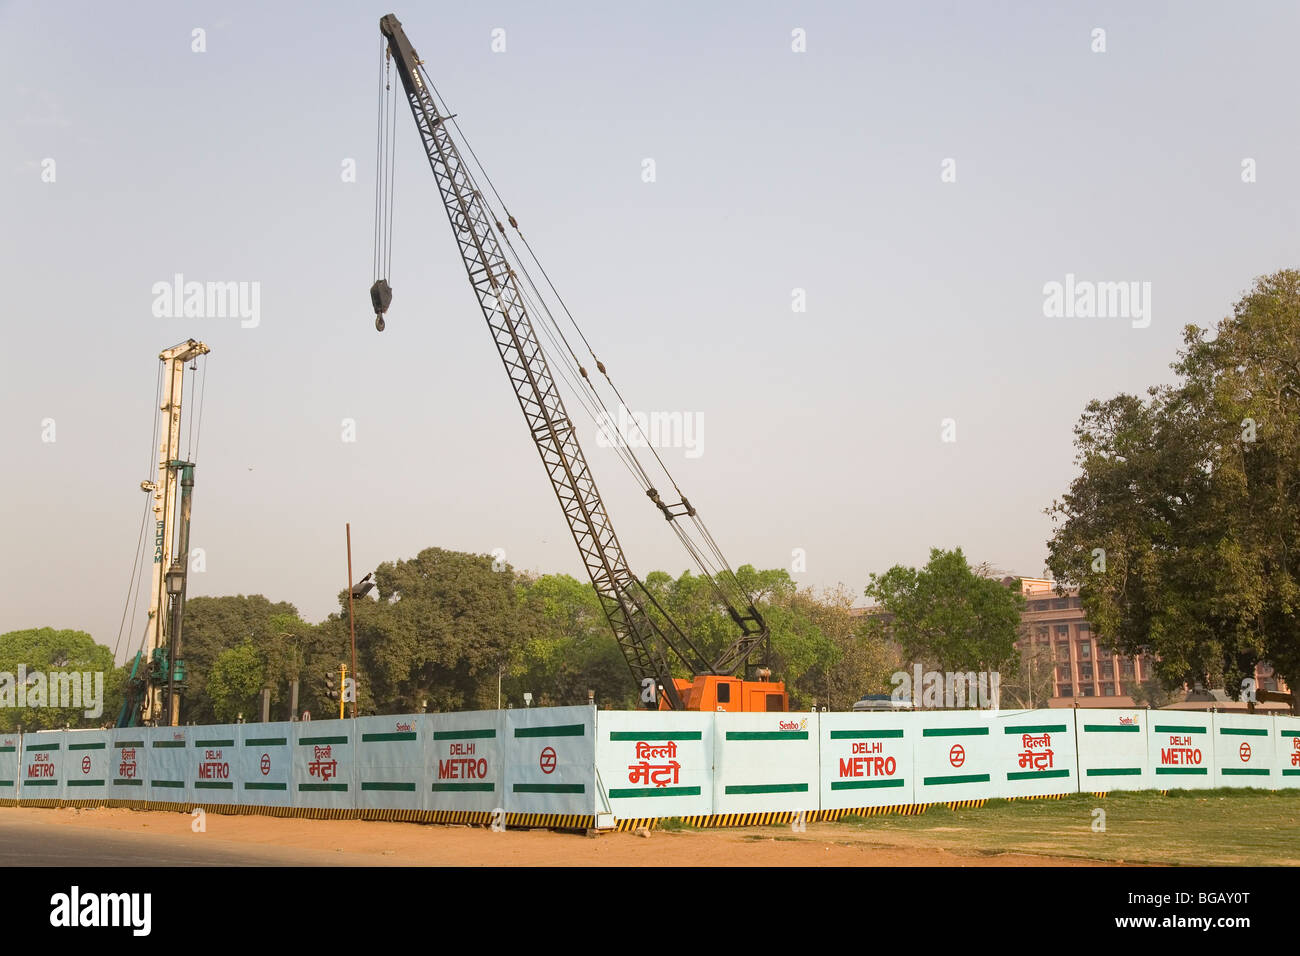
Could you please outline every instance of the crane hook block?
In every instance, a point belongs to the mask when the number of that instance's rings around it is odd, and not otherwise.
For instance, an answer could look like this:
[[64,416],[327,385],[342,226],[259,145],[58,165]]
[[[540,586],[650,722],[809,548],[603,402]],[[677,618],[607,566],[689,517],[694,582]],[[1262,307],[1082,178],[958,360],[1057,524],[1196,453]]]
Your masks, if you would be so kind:
[[370,289],[370,295],[375,315],[375,326],[378,331],[383,331],[385,327],[384,316],[391,302],[392,296],[391,288],[385,279],[378,279]]

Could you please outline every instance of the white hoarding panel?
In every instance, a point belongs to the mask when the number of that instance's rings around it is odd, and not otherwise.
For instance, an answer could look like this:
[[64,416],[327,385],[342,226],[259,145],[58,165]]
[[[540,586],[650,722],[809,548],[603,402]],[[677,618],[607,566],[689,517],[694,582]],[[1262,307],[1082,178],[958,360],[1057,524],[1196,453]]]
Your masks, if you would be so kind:
[[300,722],[294,724],[293,773],[293,806],[336,812],[343,815],[355,808],[355,726],[351,719]]
[[1155,786],[1159,789],[1204,789],[1219,785],[1214,770],[1214,755],[1212,715],[1208,713],[1163,710],[1149,713],[1148,753],[1154,776]]
[[424,737],[426,773],[424,777],[425,809],[431,811],[434,820],[457,822],[485,820],[493,811],[505,809],[505,765],[506,711],[481,711],[475,712],[428,715],[429,730]]
[[19,781],[21,802],[27,804],[51,804],[61,801],[66,760],[63,731],[43,731],[22,735],[22,758]]
[[240,725],[210,725],[190,727],[188,737],[186,778],[190,803],[194,805],[233,806],[238,804],[237,758],[238,753],[237,740]]
[[146,798],[146,784],[147,780],[146,763],[150,748],[144,728],[121,728],[111,732],[109,760],[109,795],[111,804],[141,806]]
[[994,780],[996,797],[1040,796],[1079,792],[1074,710],[1061,708],[1026,711],[996,711],[993,724],[995,756]]
[[507,791],[505,806],[510,822],[524,824],[540,822],[528,819],[517,819],[516,815],[592,816],[596,812],[595,759],[595,711],[593,707],[575,706],[570,707],[517,709],[507,711],[506,774]]
[[149,804],[173,805],[173,809],[185,808],[189,804],[186,776],[188,761],[186,728],[177,727],[157,727],[140,729],[149,752],[145,762],[147,773],[145,797]]
[[237,788],[236,802],[241,805],[254,805],[272,807],[283,807],[291,805],[292,766],[292,736],[296,724],[288,721],[238,725],[237,747],[233,770]]
[[1273,717],[1274,766],[1277,778],[1276,787],[1281,788],[1300,788],[1300,717],[1288,716]]
[[1002,769],[1002,727],[993,711],[971,711],[916,712],[910,715],[917,731],[915,756],[916,801],[925,804],[976,800],[1003,795],[995,777]]
[[356,733],[359,741],[356,752],[357,808],[363,810],[386,810],[415,812],[423,809],[426,773],[425,758],[425,743],[420,739],[422,733],[427,735],[428,726],[423,715],[377,716],[357,718]]
[[904,805],[914,803],[914,775],[913,752],[917,731],[909,713],[823,713],[819,715],[820,733],[820,810],[849,809]]
[[107,802],[111,783],[111,732],[106,730],[70,730],[65,733],[66,769],[63,796],[64,801],[97,804]]
[[11,732],[0,734],[0,804],[12,803],[18,799],[21,759],[21,742],[19,734]]
[[627,711],[602,711],[597,713],[596,766],[612,811],[618,820],[703,816],[712,814],[713,778],[714,714],[704,713]]
[[713,813],[718,814],[794,811],[813,811],[819,809],[818,715],[789,713],[719,713],[714,715],[715,725],[714,759],[715,769]]
[[1265,715],[1216,713],[1213,716],[1214,785],[1246,788],[1275,789],[1280,778],[1275,769],[1274,749],[1276,736],[1272,729],[1272,720]]
[[1115,790],[1133,790],[1154,789],[1156,785],[1148,758],[1147,724],[1151,715],[1150,711],[1132,709],[1087,709],[1076,713],[1076,733],[1080,777],[1079,790],[1086,792],[1107,792]]

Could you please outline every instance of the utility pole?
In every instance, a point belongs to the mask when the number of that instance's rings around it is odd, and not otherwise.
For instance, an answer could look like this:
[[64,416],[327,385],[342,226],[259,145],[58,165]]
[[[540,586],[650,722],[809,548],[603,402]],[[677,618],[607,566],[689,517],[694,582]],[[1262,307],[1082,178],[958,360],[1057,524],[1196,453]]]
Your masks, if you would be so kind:
[[[346,526],[347,546],[348,582],[348,609],[351,644],[351,656],[354,687],[351,711],[351,717],[356,718],[357,701],[356,674],[357,674],[355,628],[353,612],[353,596],[354,586],[353,582],[350,537],[350,521]],[[342,686],[340,692],[340,718],[342,718]]]

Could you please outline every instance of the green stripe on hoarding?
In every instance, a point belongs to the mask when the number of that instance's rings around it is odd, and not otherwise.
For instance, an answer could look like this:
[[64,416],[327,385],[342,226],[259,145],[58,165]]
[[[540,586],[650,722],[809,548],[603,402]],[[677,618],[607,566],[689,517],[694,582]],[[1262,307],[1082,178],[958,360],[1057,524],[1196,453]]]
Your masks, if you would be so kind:
[[172,740],[172,741],[161,740],[159,741],[152,741],[152,748],[182,748],[185,746],[185,742]]
[[685,786],[677,787],[612,789],[607,793],[610,799],[633,798],[673,797],[680,796],[699,796],[701,792],[701,787]]
[[243,788],[247,790],[270,791],[282,791],[287,790],[287,784],[283,783],[267,782],[246,782]]
[[348,788],[348,784],[299,784],[298,787],[299,792],[346,792]]
[[1052,725],[1033,725],[1005,726],[1004,733],[1009,735],[1014,734],[1055,733],[1057,732],[1062,733],[1067,731],[1067,726],[1064,724],[1056,724]]
[[60,749],[59,743],[55,743],[37,744],[30,744],[25,747],[26,752],[34,752],[55,750],[56,751]]
[[513,735],[517,738],[549,737],[556,736],[585,736],[585,724],[572,724],[570,725],[563,725],[528,727],[516,728]]
[[830,740],[845,739],[851,740],[856,739],[902,738],[905,732],[901,729],[887,729],[883,730],[830,730]]
[[287,738],[283,737],[257,738],[249,739],[244,741],[244,746],[283,746],[287,745]]
[[1264,776],[1269,774],[1269,770],[1265,768],[1221,768],[1221,774],[1225,775],[1244,776]]
[[610,741],[681,741],[702,740],[702,731],[654,732],[622,731],[611,731],[609,737]]
[[416,787],[415,783],[403,782],[363,781],[361,784],[361,791],[383,791],[406,792],[415,792]]
[[197,789],[234,789],[234,784],[230,781],[196,781],[193,786]]
[[1245,728],[1222,727],[1219,730],[1221,735],[1248,736],[1252,736],[1267,737],[1267,730],[1263,729]]
[[1300,776],[1300,769],[1282,769],[1282,776]]
[[1208,773],[1208,768],[1168,767],[1156,767],[1155,772],[1159,775],[1203,775]]
[[16,748],[15,746],[0,746],[0,753],[10,753],[15,752]]
[[471,729],[465,730],[434,731],[433,736],[434,741],[441,740],[487,739],[496,738],[496,729]]
[[971,783],[986,782],[990,782],[990,778],[989,774],[974,774],[970,775],[940,776],[923,778],[923,785],[941,785]]
[[388,742],[411,741],[417,740],[417,732],[392,732],[390,733],[363,733],[362,738],[362,742]]
[[724,792],[729,795],[767,794],[772,793],[799,793],[808,792],[809,786],[805,783],[786,783],[788,784],[746,785],[740,785],[726,786]]
[[67,785],[71,787],[102,787],[106,784],[104,780],[70,780],[67,781]]
[[1153,730],[1157,733],[1208,733],[1208,728],[1204,727],[1185,725],[1156,725]]
[[1143,768],[1090,768],[1085,770],[1085,776],[1118,776],[1141,775]]
[[70,744],[68,749],[71,751],[90,750],[105,750],[107,746],[106,742],[96,742],[94,743]]
[[11,780],[0,780],[0,787],[4,787],[11,788],[15,786],[15,782]]
[[1140,725],[1136,724],[1122,725],[1106,725],[1084,724],[1084,731],[1094,733],[1116,732],[1121,733],[1136,733],[1140,731]]
[[581,784],[541,784],[519,783],[513,785],[513,791],[517,793],[585,793],[585,786]]
[[348,736],[325,736],[323,737],[317,737],[301,738],[297,741],[299,746],[316,745],[346,744],[348,741]]
[[980,736],[989,734],[989,727],[959,727],[955,728],[923,728],[922,737],[970,736]]
[[1300,736],[1300,730],[1280,730],[1279,732],[1281,736],[1294,737]]
[[1055,770],[1015,772],[1007,773],[1007,781],[1067,777],[1069,777],[1069,771],[1065,769],[1053,769]]
[[120,778],[113,781],[113,786],[143,786],[144,781],[140,779],[132,779]]
[[747,741],[798,740],[809,740],[809,731],[780,731],[770,732],[728,731],[725,736],[726,740]]
[[200,748],[231,747],[235,746],[234,739],[214,739],[212,740],[194,740],[193,747]]
[[893,780],[887,779],[880,780],[864,780],[832,781],[830,787],[831,791],[840,790],[849,790],[902,787],[906,782],[902,779]]
[[135,740],[131,740],[127,741],[119,741],[114,744],[114,747],[118,749],[125,748],[141,748],[144,746],[143,741]]
[[58,780],[48,779],[41,779],[39,780],[26,780],[23,784],[24,789],[34,786],[57,786],[59,782]]
[[169,788],[184,788],[184,781],[160,780],[151,780],[151,786]]
[[484,783],[438,783],[434,782],[431,788],[433,792],[494,792],[495,788],[495,784],[490,782]]

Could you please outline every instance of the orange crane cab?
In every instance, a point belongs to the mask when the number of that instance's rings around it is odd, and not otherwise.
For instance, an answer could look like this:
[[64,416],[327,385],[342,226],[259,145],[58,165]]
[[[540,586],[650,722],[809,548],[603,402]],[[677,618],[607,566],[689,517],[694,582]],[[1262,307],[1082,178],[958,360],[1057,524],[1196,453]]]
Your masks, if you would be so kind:
[[[716,675],[703,675],[690,680],[674,677],[673,682],[682,701],[684,710],[712,712],[784,712],[788,710],[788,698],[784,683],[780,681],[752,680]],[[667,694],[659,697],[659,710],[672,710]]]

